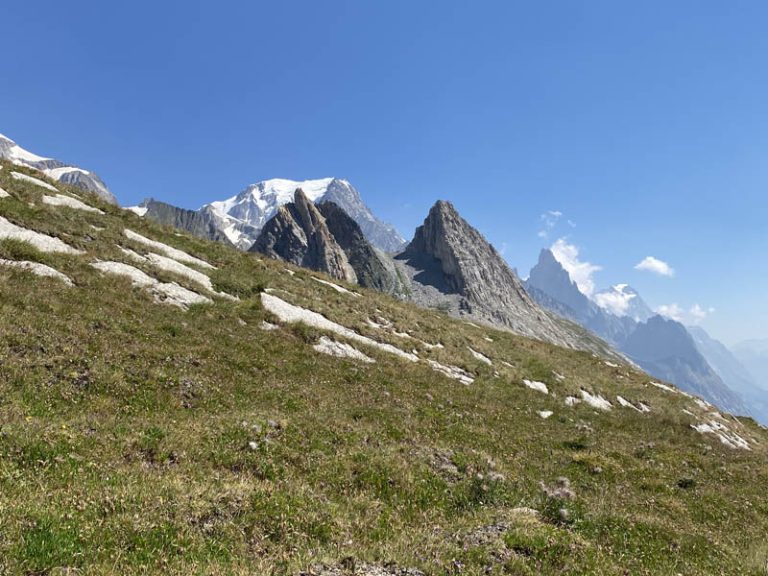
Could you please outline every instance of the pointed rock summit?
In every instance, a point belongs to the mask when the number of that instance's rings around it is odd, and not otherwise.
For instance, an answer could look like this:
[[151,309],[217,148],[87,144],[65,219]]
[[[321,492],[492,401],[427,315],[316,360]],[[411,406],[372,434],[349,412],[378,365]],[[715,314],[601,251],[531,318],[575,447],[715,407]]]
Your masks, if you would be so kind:
[[545,293],[559,302],[564,304],[579,316],[592,314],[594,305],[579,289],[576,283],[572,281],[568,273],[556,258],[550,249],[542,249],[539,256],[538,263],[531,270],[527,282],[527,288],[538,290]]
[[536,304],[527,293],[518,277],[488,241],[461,217],[450,202],[438,201],[431,209],[423,224],[416,230],[413,240],[396,259],[410,279],[412,299],[421,305],[439,308],[455,315],[471,317],[480,321],[509,329],[517,333],[569,347],[604,351],[607,346],[596,338],[591,339],[575,326],[565,321],[556,320]]
[[251,249],[271,257],[326,273],[336,279],[356,282],[362,286],[397,295],[402,295],[403,287],[390,257],[376,248],[368,241],[359,224],[334,202],[313,203],[301,189],[297,189],[292,203],[282,205],[274,218],[267,222]]
[[356,283],[357,276],[345,253],[334,238],[327,225],[325,218],[300,187],[295,192],[293,202],[280,206],[275,216],[267,222],[250,251],[254,251],[301,266],[326,273],[336,279]]

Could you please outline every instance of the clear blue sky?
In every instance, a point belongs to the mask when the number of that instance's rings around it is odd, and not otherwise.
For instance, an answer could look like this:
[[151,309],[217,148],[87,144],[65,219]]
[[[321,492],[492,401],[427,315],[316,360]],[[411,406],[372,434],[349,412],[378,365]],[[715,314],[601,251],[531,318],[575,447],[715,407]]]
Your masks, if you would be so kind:
[[[581,250],[581,259],[603,266],[593,277],[598,286],[629,281],[654,305],[715,307],[702,325],[727,342],[768,335],[768,236],[766,230],[768,179],[768,2],[699,1],[401,1],[95,2],[14,2],[2,9],[3,48],[0,131],[36,153],[57,157],[97,171],[125,205],[151,196],[190,208],[234,194],[251,182],[272,177],[309,178],[333,175],[351,180],[375,212],[409,236],[437,198],[449,199],[525,276],[540,249],[563,235]],[[676,269],[672,278],[634,270],[634,265],[650,254]],[[540,215],[550,209],[564,214],[547,238],[540,238]]]

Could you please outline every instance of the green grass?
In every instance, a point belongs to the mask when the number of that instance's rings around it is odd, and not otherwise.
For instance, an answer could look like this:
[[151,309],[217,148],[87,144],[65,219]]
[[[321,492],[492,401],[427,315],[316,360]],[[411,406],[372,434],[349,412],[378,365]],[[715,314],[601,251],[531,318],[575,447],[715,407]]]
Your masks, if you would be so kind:
[[[37,187],[10,179],[7,163],[0,172],[0,185],[14,196],[0,201],[0,216],[56,236],[89,253],[86,257],[42,254],[21,243],[0,242],[0,257],[41,261],[72,277],[74,288],[15,269],[0,269],[0,574],[148,574],[294,574],[316,563],[335,564],[348,557],[377,565],[392,561],[433,574],[725,574],[766,575],[768,521],[766,432],[750,420],[742,419],[739,434],[759,440],[750,452],[732,450],[692,430],[683,408],[702,413],[690,399],[648,386],[649,377],[631,368],[611,369],[596,357],[465,323],[354,286],[363,297],[352,298],[310,280],[310,271],[284,272],[285,266],[164,229],[83,195],[107,213],[99,215],[43,205]],[[185,311],[154,303],[150,295],[120,278],[103,276],[87,265],[93,258],[124,260],[117,244],[146,252],[121,234],[124,227],[176,246],[218,266],[212,277],[217,288],[240,296],[236,304],[222,300]],[[440,376],[423,363],[411,364],[376,350],[360,348],[378,362],[369,366],[318,354],[310,347],[322,333],[304,326],[287,326],[269,333],[258,329],[262,320],[275,320],[261,308],[259,294],[266,288],[285,290],[275,294],[374,338],[474,373],[477,381],[469,387]],[[568,409],[562,400],[583,388],[610,398],[616,408],[601,414],[582,404]],[[435,350],[370,327],[365,320],[381,315],[422,341],[445,345]],[[464,536],[501,520],[510,527],[493,542],[467,547]],[[567,476],[577,497],[573,501],[547,498],[539,486]],[[649,416],[617,407],[616,394],[651,405]],[[553,394],[546,396],[522,386],[523,377],[546,382]],[[196,289],[187,279],[145,268],[148,273]],[[494,359],[492,368],[471,357],[468,346]],[[538,509],[537,518],[514,513],[520,506]],[[449,454],[451,467],[440,468],[438,454]],[[552,418],[541,420],[537,410],[554,410]]]

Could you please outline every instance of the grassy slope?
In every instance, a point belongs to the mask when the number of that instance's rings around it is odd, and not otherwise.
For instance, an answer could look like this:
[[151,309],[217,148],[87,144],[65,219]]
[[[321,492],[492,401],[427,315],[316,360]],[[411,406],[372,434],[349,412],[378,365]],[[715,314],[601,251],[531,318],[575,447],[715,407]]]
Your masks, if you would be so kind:
[[[282,265],[158,227],[120,209],[103,204],[104,216],[40,204],[40,188],[10,179],[8,164],[0,172],[0,186],[15,196],[0,201],[0,216],[56,235],[89,252],[87,257],[42,254],[20,243],[0,242],[0,257],[46,262],[72,277],[77,288],[0,267],[0,573],[62,573],[67,566],[85,574],[291,574],[319,562],[333,563],[348,556],[371,562],[393,561],[437,574],[764,574],[768,551],[766,432],[745,419],[741,435],[760,440],[751,452],[732,450],[692,430],[684,408],[701,413],[690,399],[648,386],[649,377],[628,367],[612,368],[594,357],[464,323],[365,290],[355,299],[312,281],[304,269],[289,276]],[[86,264],[94,258],[124,260],[115,243],[143,250],[122,236],[123,226],[174,245],[219,266],[213,277],[218,288],[241,296],[239,303],[221,301],[184,311],[160,304],[122,278],[102,276]],[[300,325],[265,333],[257,328],[267,318],[257,293],[265,287],[287,290],[276,294],[373,337],[476,373],[476,383],[467,387],[436,374],[423,363],[411,364],[375,350],[362,349],[378,362],[367,366],[318,354],[310,346],[321,334]],[[430,351],[367,325],[364,319],[380,315],[426,342],[442,342],[446,349]],[[605,396],[617,407],[601,414],[583,404],[569,409],[562,400],[582,387]],[[563,476],[570,478],[577,499],[565,502],[545,496],[539,485]],[[479,545],[465,534],[502,520],[510,523],[500,538]],[[651,405],[648,416],[616,406],[616,394]],[[521,378],[544,380],[555,394],[546,397],[521,385]],[[512,510],[525,505],[541,511],[539,519],[515,515]],[[494,368],[473,359],[467,345],[493,358]],[[194,288],[182,278],[152,273]],[[555,414],[545,421],[536,412],[549,409]],[[557,511],[564,506],[570,513],[565,522]]]

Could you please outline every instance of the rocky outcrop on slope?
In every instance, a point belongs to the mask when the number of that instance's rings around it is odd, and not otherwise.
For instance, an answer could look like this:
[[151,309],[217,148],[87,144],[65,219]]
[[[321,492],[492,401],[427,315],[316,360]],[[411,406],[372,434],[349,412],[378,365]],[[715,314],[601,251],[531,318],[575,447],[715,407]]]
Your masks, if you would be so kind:
[[384,252],[393,253],[402,249],[406,242],[393,226],[378,219],[364,203],[358,191],[346,180],[334,178],[329,184],[325,193],[319,203],[334,203],[344,211],[351,219],[357,223],[368,242]]
[[277,213],[264,227],[250,251],[259,252],[268,256],[325,273],[336,279],[356,283],[358,277],[347,256],[330,231],[325,218],[318,208],[312,203],[301,189],[296,189],[293,202],[279,207]]

